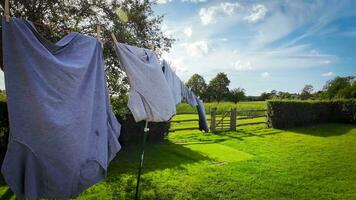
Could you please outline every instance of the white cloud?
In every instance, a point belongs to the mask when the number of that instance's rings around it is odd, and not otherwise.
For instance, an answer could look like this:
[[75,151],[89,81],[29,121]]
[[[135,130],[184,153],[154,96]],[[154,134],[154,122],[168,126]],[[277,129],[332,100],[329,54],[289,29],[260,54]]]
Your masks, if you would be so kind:
[[156,0],[156,3],[159,4],[165,4],[170,2],[173,0]]
[[322,63],[327,65],[328,64],[329,64],[333,61],[327,60],[323,60]]
[[235,70],[240,71],[249,71],[253,70],[253,67],[251,66],[251,62],[247,60],[248,61],[241,61],[239,60],[234,63],[233,64]]
[[261,73],[261,75],[262,78],[266,78],[270,77],[270,73],[268,72],[265,72]]
[[334,75],[333,72],[329,72],[321,74],[321,76],[325,77],[329,77]]
[[218,17],[219,18],[225,16],[232,16],[237,8],[240,8],[240,4],[238,3],[236,3],[224,2],[217,5],[205,8],[201,8],[199,12],[199,14],[201,21],[203,25],[213,24],[216,23]]
[[206,2],[206,0],[182,0],[182,2],[188,2],[197,3]]
[[251,23],[256,23],[264,19],[266,15],[267,11],[267,9],[264,5],[260,4],[256,4],[258,5],[253,5],[251,9],[249,11],[249,15],[245,17],[246,20]]
[[192,27],[187,27],[185,28],[184,29],[184,34],[189,37],[191,37],[192,33]]
[[355,37],[356,35],[356,30],[352,30],[354,31],[349,31],[341,33],[341,35],[348,37]]
[[209,53],[209,47],[207,41],[203,40],[195,42],[189,44],[185,44],[188,55],[195,57],[197,57],[205,55]]

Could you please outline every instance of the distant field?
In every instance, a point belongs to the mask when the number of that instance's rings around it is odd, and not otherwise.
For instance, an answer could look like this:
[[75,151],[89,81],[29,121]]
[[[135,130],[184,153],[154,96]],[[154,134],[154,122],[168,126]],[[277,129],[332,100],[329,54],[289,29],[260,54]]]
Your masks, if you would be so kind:
[[[253,110],[266,109],[266,102],[264,101],[256,101],[252,102],[240,102],[236,104],[232,102],[222,102],[218,103],[216,102],[208,103],[204,103],[206,112],[210,112],[211,108],[215,107],[217,108],[217,112],[229,111],[232,108],[236,107],[238,111],[241,110]],[[177,109],[177,113],[192,112],[196,112],[196,108],[189,105],[185,103],[181,103],[183,104],[178,105]]]

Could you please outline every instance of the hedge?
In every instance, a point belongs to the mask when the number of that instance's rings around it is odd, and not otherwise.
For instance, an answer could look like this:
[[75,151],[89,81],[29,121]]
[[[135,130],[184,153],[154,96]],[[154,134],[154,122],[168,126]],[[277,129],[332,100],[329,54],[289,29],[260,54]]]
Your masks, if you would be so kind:
[[285,128],[302,126],[315,124],[322,123],[349,123],[356,124],[356,100],[344,100],[322,101],[306,101],[296,100],[292,101],[276,100],[272,100],[267,102],[267,122],[269,127],[278,128]]

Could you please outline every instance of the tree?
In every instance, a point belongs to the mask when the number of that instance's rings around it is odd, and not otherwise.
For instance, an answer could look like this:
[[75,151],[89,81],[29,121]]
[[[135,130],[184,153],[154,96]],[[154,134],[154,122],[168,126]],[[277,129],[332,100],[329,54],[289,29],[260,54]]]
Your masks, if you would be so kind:
[[324,93],[319,96],[326,98],[326,99],[343,98],[349,99],[350,98],[356,98],[356,80],[354,76],[349,76],[345,77],[337,77],[332,80],[328,81],[324,87],[323,88],[323,92]]
[[285,92],[279,91],[278,94],[278,98],[281,99],[292,99],[293,98],[292,94],[288,93],[290,92]]
[[[109,91],[111,95],[126,95],[128,87],[125,80],[125,75],[122,70],[112,47],[110,36],[111,32],[115,33],[118,41],[124,43],[154,50],[160,55],[163,51],[168,51],[173,41],[171,38],[164,36],[160,28],[162,22],[163,16],[155,16],[152,9],[153,1],[147,0],[114,0],[110,1],[104,0],[66,0],[62,1],[46,0],[10,0],[10,11],[12,16],[23,17],[35,23],[36,27],[43,36],[51,41],[57,41],[69,32],[74,31],[94,36],[96,37],[96,26],[100,24],[101,30],[101,36],[104,46],[105,67],[108,83]],[[1,0],[2,9],[5,1]]]
[[261,93],[261,94],[259,98],[259,100],[264,101],[268,99],[269,98],[269,94],[265,92]]
[[242,88],[234,88],[236,89],[232,89],[230,92],[230,100],[234,102],[236,104],[238,102],[246,99],[245,92],[246,91]]
[[200,75],[198,74],[194,74],[188,81],[186,84],[187,87],[190,88],[193,93],[198,96],[202,98],[204,98],[204,95],[206,91],[207,85],[205,82],[204,78]]
[[6,98],[6,92],[0,89],[0,101],[7,99]]
[[221,72],[222,73],[219,73],[209,82],[208,89],[209,96],[211,96],[211,99],[219,102],[224,98],[228,96],[229,92],[228,85],[229,87],[230,81],[225,73]]
[[301,92],[300,97],[303,101],[304,100],[308,99],[312,97],[312,94],[313,90],[314,90],[312,85],[306,84],[308,85],[305,85]]
[[272,91],[268,93],[266,92],[261,93],[260,98],[259,96],[259,100],[264,101],[268,99],[278,98],[278,92],[276,90],[272,90]]

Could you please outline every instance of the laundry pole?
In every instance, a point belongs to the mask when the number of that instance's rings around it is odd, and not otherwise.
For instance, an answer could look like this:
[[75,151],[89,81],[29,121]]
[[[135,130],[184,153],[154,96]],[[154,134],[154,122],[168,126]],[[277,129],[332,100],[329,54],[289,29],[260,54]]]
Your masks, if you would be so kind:
[[146,121],[145,124],[144,130],[143,141],[142,146],[140,159],[139,163],[138,168],[137,182],[136,187],[135,200],[139,200],[139,190],[141,173],[143,164],[145,149],[145,148],[147,137],[149,130],[148,125],[148,121]]

